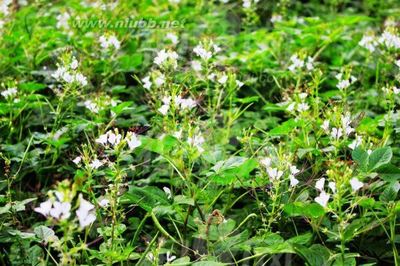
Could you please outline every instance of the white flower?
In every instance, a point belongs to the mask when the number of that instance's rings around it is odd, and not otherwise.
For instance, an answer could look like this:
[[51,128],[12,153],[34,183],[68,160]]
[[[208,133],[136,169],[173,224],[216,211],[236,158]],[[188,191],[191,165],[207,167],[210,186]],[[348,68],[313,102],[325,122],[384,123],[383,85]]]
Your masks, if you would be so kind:
[[350,85],[350,81],[348,80],[342,80],[335,86],[341,90],[348,88]]
[[99,112],[99,108],[96,103],[95,103],[90,100],[86,100],[84,103],[84,106],[89,110],[94,113],[98,113]]
[[290,112],[294,111],[294,109],[296,105],[296,104],[297,103],[293,102],[289,104],[286,109],[289,113]]
[[193,49],[194,53],[202,59],[206,61],[207,61],[212,57],[212,53],[209,51],[205,50],[201,44],[198,45]]
[[79,64],[78,63],[77,59],[74,57],[73,56],[72,63],[71,61],[70,67],[72,70],[76,70],[77,69]]
[[364,35],[360,42],[358,44],[363,47],[370,51],[370,52],[374,52],[376,48],[377,42],[374,36],[370,35]]
[[331,181],[331,182],[328,183],[328,187],[329,187],[335,195],[336,192],[336,183]]
[[68,202],[59,202],[57,201],[53,203],[53,207],[50,211],[50,214],[53,218],[61,220],[68,219],[70,216],[71,204]]
[[137,135],[133,133],[129,133],[129,134],[126,139],[127,142],[130,149],[131,150],[133,150],[138,147],[142,144],[140,140],[138,139]]
[[306,65],[306,69],[310,71],[314,69],[314,59],[312,57],[308,57],[307,60]]
[[167,257],[167,262],[171,262],[175,260],[176,258],[175,254],[174,256],[173,254],[172,257],[169,250],[166,255]]
[[142,79],[143,85],[144,88],[149,89],[151,88],[152,82],[151,83],[150,78],[151,77],[147,76],[146,77]]
[[235,80],[235,82],[239,89],[240,88],[244,85],[244,83],[238,80]]
[[163,104],[165,105],[169,105],[171,100],[171,96],[164,96],[162,99]]
[[218,45],[214,44],[213,43],[213,47],[214,53],[218,53],[222,50]]
[[321,179],[317,180],[315,187],[317,189],[321,191],[325,190],[324,189],[325,182],[325,178],[319,178]]
[[154,81],[157,87],[161,87],[165,82],[165,76],[162,74],[158,76]]
[[303,67],[304,65],[304,61],[299,58],[297,54],[295,54],[291,56],[290,60],[292,63],[288,68],[291,72],[295,72],[295,70]]
[[69,25],[68,22],[70,18],[70,15],[67,13],[65,12],[60,14],[56,16],[57,21],[56,26],[59,30],[61,28],[68,29],[69,29]]
[[18,92],[16,88],[14,87],[12,88],[8,88],[8,89],[1,92],[1,94],[4,98],[8,99],[14,97],[17,93]]
[[200,134],[198,134],[191,137],[188,137],[187,141],[189,145],[190,145],[197,148],[198,150],[198,151],[202,153],[204,150],[201,146],[205,141],[204,137]]
[[81,194],[79,199],[80,205],[76,213],[81,228],[84,228],[90,225],[96,220],[96,216],[94,210],[94,205],[84,199],[83,198]]
[[98,204],[100,205],[98,206],[105,208],[103,207],[108,207],[110,202],[108,199],[101,199]]
[[331,196],[324,191],[321,191],[320,195],[318,196],[314,199],[315,201],[316,202],[321,205],[321,206],[326,207],[330,197]]
[[342,128],[338,128],[334,127],[333,129],[332,127],[331,133],[331,137],[336,140],[337,140],[343,135],[343,131]]
[[283,21],[282,20],[282,16],[278,14],[273,14],[270,20],[272,22],[270,23],[275,23]]
[[103,35],[99,37],[100,46],[105,49],[110,49],[108,48],[114,47],[114,49],[118,50],[120,47],[120,42],[115,35],[113,35],[107,36]]
[[326,132],[330,131],[329,130],[329,126],[330,124],[329,120],[324,120],[322,125],[321,126],[322,129]]
[[267,167],[267,172],[269,176],[272,180],[276,180],[281,179],[279,178],[283,175],[283,171],[281,171],[276,168]]
[[293,176],[294,175],[289,175],[290,185],[291,187],[295,187],[299,182],[300,181]]
[[182,129],[179,130],[174,132],[173,135],[175,138],[180,139],[181,139],[183,131]]
[[227,82],[228,78],[228,76],[224,74],[224,75],[221,76],[218,80],[219,83],[223,85]]
[[349,148],[353,150],[360,145],[361,145],[362,141],[362,137],[358,135],[356,135],[356,139],[355,140],[354,139],[352,143],[348,145]]
[[380,38],[379,37],[378,42],[384,45],[388,48],[390,49],[393,48],[400,48],[400,37],[397,36],[390,32],[386,30],[382,33],[382,34]]
[[107,133],[102,135],[101,135],[94,141],[97,143],[99,143],[103,145],[107,145],[108,139],[108,135]]
[[159,108],[158,109],[159,112],[165,116],[166,114],[167,116],[168,111],[170,106],[165,104],[163,105]]
[[299,112],[303,112],[308,110],[309,109],[309,105],[306,103],[301,103],[297,105],[297,111]]
[[171,51],[167,51],[164,49],[158,52],[156,57],[154,59],[154,63],[158,65],[159,66],[163,66],[168,61],[169,61],[175,69],[177,67],[177,63],[176,61],[178,58],[178,54],[175,52]]
[[189,110],[195,107],[196,107],[197,103],[196,101],[190,98],[186,98],[188,99],[182,99],[180,103],[180,106],[182,110],[189,109]]
[[350,183],[351,187],[354,192],[358,191],[359,189],[363,187],[364,184],[356,178],[352,178],[350,181]]
[[295,175],[301,171],[294,165],[290,165],[289,169],[290,167],[290,173],[293,175]]
[[267,157],[266,157],[262,159],[261,158],[260,163],[265,167],[270,167],[271,165],[271,160],[272,162],[271,158]]
[[170,189],[167,187],[163,187],[163,189],[165,193],[166,194],[168,199],[171,199],[172,198],[172,194]]
[[393,89],[393,93],[396,95],[400,93],[400,89],[394,86],[391,88]]
[[82,160],[81,156],[78,156],[73,160],[73,164],[74,162],[77,166],[81,161]]
[[400,59],[398,60],[396,60],[395,63],[400,69]]
[[53,204],[51,200],[49,198],[47,201],[40,203],[40,206],[35,208],[34,207],[34,212],[35,211],[45,216],[48,216],[50,213],[51,207],[52,209],[52,204]]
[[79,83],[82,86],[86,86],[88,83],[87,78],[83,75],[81,73],[77,73],[74,78],[75,82]]
[[167,33],[166,35],[166,39],[170,40],[175,46],[179,41],[178,36],[176,34],[172,33]]
[[97,169],[103,165],[103,164],[100,160],[96,159],[92,161],[89,165],[89,167],[93,169]]
[[112,146],[117,145],[120,143],[122,136],[120,134],[116,134],[110,131],[108,133],[108,141]]
[[201,62],[197,60],[193,60],[191,63],[191,67],[192,67],[194,71],[201,71],[202,69],[202,67]]

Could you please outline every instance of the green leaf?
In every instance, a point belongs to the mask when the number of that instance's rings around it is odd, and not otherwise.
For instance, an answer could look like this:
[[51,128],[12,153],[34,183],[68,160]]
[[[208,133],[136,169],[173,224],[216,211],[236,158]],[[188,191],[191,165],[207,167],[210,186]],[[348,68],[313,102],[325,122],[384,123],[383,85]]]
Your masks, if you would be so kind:
[[121,199],[121,203],[126,204],[136,204],[145,210],[150,211],[157,206],[169,206],[170,204],[164,191],[160,190],[159,188],[150,186],[144,187],[137,187],[131,186],[129,191],[124,194]]
[[296,252],[299,256],[303,258],[307,265],[312,266],[322,266],[329,265],[328,263],[330,255],[330,251],[325,247],[319,244],[314,244],[316,245],[313,245],[309,248],[299,245],[293,245]]
[[45,226],[37,226],[39,227],[35,227],[34,231],[37,237],[46,243],[57,239],[57,236],[55,236],[55,232],[50,228]]
[[31,82],[27,82],[29,83],[24,83],[19,85],[19,88],[27,92],[32,92],[44,89],[45,87],[46,89],[46,85],[39,83]]
[[390,202],[395,200],[397,196],[397,194],[400,188],[400,185],[398,181],[390,183],[388,185],[379,197],[380,201],[386,202]]
[[400,168],[397,167],[391,164],[387,164],[378,168],[376,171],[382,178],[384,180],[388,182],[396,181],[396,180],[400,179]]
[[378,168],[383,165],[388,164],[391,160],[393,153],[392,155],[392,151],[390,147],[383,147],[375,150],[370,154],[368,162],[368,170],[371,171],[372,171]]
[[367,170],[368,158],[369,157],[367,152],[359,146],[353,150],[352,155],[353,160],[359,165],[362,171],[366,171]]

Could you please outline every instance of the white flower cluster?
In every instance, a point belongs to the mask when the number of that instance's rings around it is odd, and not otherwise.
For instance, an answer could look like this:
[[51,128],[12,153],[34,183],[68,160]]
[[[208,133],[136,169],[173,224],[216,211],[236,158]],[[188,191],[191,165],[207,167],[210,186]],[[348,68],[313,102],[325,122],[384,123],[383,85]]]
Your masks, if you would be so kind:
[[277,14],[273,14],[270,20],[271,22],[271,23],[275,24],[276,23],[282,22],[283,18],[282,15]]
[[335,86],[340,90],[344,90],[348,88],[349,86],[357,81],[357,78],[353,77],[355,76],[350,75],[350,77],[345,78],[343,74],[344,73],[339,73],[334,77],[338,80],[338,84]]
[[[272,162],[273,160],[269,157],[264,157],[264,158],[260,160],[260,164],[264,166],[269,177],[272,182],[280,180],[284,173],[284,171],[280,170],[276,167],[272,167]],[[295,187],[299,182],[299,181],[295,176],[301,171],[294,165],[288,164],[287,167],[289,171],[288,177],[290,182],[290,187]]]
[[[95,141],[95,142],[104,145],[102,146],[107,146],[113,147],[117,145],[121,142],[123,136],[116,131],[114,132],[110,130],[104,134],[99,136]],[[128,145],[130,150],[132,150],[140,146],[141,142],[135,133],[130,132],[129,131],[125,137],[125,140]]]
[[57,21],[56,26],[58,29],[69,29],[69,25],[68,22],[70,18],[70,17],[69,13],[65,12],[60,14],[56,16]]
[[301,70],[305,67],[306,70],[310,71],[314,69],[314,62],[313,58],[309,56],[306,58],[300,58],[298,54],[295,54],[290,57],[291,65],[287,68],[293,73],[294,73],[299,70]]
[[[329,201],[331,195],[325,191],[325,178],[321,178],[315,183],[315,188],[320,192],[319,196],[315,197],[314,201],[321,205],[321,206],[326,207]],[[354,176],[349,182],[353,192],[356,192],[364,186],[364,184],[356,178]],[[334,195],[337,191],[336,183],[332,181],[328,182],[328,186]]]
[[352,128],[351,123],[351,118],[349,113],[344,114],[346,115],[341,115],[341,127],[332,127],[331,131],[330,129],[330,121],[328,120],[324,120],[322,126],[321,124],[321,128],[324,130],[326,134],[330,134],[330,135],[332,139],[337,141],[338,140],[343,136],[349,136],[352,132],[356,131]]
[[216,54],[221,51],[221,48],[217,45],[211,41],[206,45],[205,45],[202,43],[198,44],[195,48],[194,46],[193,52],[204,61],[208,61],[214,55],[212,54]]
[[371,52],[374,52],[379,44],[380,44],[388,49],[399,49],[400,47],[400,36],[396,35],[394,30],[387,29],[380,35],[382,36],[376,37],[371,34],[364,35],[362,39],[360,40],[359,45],[365,48]]
[[375,36],[371,35],[364,35],[363,37],[358,44],[363,47],[370,51],[370,52],[374,52],[376,49],[377,44],[378,46],[378,41],[377,41]]
[[[68,219],[71,215],[71,202],[68,201],[63,192],[55,191],[56,199],[48,199],[47,201],[43,202],[37,207],[33,210],[47,217],[51,217],[57,220],[64,220]],[[96,220],[96,216],[94,210],[94,205],[87,201],[83,199],[82,194],[79,197],[79,207],[76,211],[76,216],[78,219],[81,228],[84,228],[90,225]]]
[[179,43],[179,39],[177,35],[174,33],[171,32],[166,34],[166,39],[170,41],[171,43],[175,45]]
[[388,87],[383,87],[382,89],[384,93],[388,94],[392,94],[392,93],[396,95],[398,95],[400,93],[400,89],[395,86],[392,86]]
[[[197,106],[197,102],[191,98],[190,97],[186,98],[182,98],[180,95],[173,97],[173,102],[175,107],[181,110],[181,111],[190,110]],[[166,116],[170,108],[170,105],[172,101],[172,97],[168,96],[166,96],[162,98],[163,105],[157,110],[162,114]]]
[[119,49],[121,45],[120,42],[115,35],[111,35],[107,36],[105,35],[103,35],[99,37],[100,46],[105,49],[109,49],[113,47],[116,51],[117,50]]
[[158,52],[156,57],[154,59],[154,63],[159,66],[162,67],[172,66],[175,70],[177,68],[177,64],[178,54],[174,51],[162,49]]
[[[292,112],[296,111],[300,113],[307,111],[309,108],[309,106],[305,101],[308,95],[307,93],[301,93],[297,96],[299,96],[300,102],[294,102],[294,101],[289,104],[286,108],[286,109],[288,112]],[[283,104],[285,104],[284,102]]]
[[0,3],[0,12],[4,14],[4,15],[8,15],[10,12],[9,13],[10,5],[11,5],[13,1],[11,0],[2,0]]
[[190,137],[188,137],[187,142],[190,146],[195,147],[200,153],[204,152],[204,148],[201,146],[204,144],[205,140],[203,136],[199,133],[198,133],[196,134],[195,134]]
[[11,88],[9,88],[1,92],[1,94],[4,98],[9,99],[14,98],[17,94],[18,93],[17,88],[13,87]]
[[73,83],[78,84],[82,86],[86,86],[88,83],[87,79],[84,75],[77,71],[79,64],[76,58],[74,57],[73,57],[70,64],[67,66],[59,66],[57,70],[51,76],[60,82],[64,82],[72,84]]
[[83,103],[85,107],[86,108],[93,113],[98,113],[100,109],[98,105],[94,102],[90,100],[87,100]]
[[385,46],[389,49],[396,48],[394,49],[399,49],[400,47],[400,37],[393,33],[387,30],[385,30],[379,38],[378,41],[381,44]]

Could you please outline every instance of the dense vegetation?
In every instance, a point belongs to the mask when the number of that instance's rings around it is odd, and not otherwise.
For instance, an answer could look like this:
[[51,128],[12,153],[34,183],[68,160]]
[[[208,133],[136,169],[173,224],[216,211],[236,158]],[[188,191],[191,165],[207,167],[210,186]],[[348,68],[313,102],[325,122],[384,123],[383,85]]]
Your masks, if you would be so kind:
[[231,0],[197,1],[192,0],[90,1],[1,0],[0,8],[0,265],[363,265],[400,265],[398,247],[400,242],[399,215],[400,170],[399,166],[400,96],[400,2],[395,0],[327,0],[323,1],[267,0]]

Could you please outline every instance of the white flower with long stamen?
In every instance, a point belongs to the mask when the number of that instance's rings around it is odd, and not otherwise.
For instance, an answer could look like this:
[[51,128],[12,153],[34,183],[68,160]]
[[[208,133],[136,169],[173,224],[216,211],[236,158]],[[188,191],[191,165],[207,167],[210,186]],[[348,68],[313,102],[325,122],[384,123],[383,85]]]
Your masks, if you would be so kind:
[[57,201],[53,203],[53,207],[50,211],[50,214],[53,218],[61,220],[68,219],[70,216],[71,204],[68,202],[59,202]]
[[159,108],[158,109],[158,110],[161,114],[165,116],[166,115],[168,114],[169,108],[170,106],[165,104],[163,105]]

